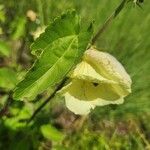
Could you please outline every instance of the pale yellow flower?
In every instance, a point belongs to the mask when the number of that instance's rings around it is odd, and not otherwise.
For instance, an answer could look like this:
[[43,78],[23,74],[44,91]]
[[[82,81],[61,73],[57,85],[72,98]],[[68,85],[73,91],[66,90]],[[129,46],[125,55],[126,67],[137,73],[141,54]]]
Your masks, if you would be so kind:
[[131,84],[132,82],[130,77],[127,73],[122,65],[111,55],[105,52],[98,51],[94,49],[90,49],[85,52],[83,59],[83,61],[77,65],[75,69],[71,75],[72,81],[60,91],[63,95],[65,98],[65,100],[67,108],[76,114],[85,115],[89,113],[91,109],[93,109],[97,106],[102,106],[110,104],[122,104],[124,101],[124,97],[128,95],[131,91]]

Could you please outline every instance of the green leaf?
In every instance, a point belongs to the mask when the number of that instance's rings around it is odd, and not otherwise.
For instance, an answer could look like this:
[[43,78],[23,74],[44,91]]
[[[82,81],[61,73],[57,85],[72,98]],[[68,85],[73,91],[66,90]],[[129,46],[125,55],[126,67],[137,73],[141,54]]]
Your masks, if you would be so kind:
[[12,70],[8,68],[0,68],[0,88],[9,89],[7,90],[12,89],[14,88],[16,83],[17,83],[17,77],[16,73]]
[[26,18],[21,16],[21,17],[18,18],[18,16],[15,21],[14,19],[14,23],[13,21],[11,28],[13,29],[12,38],[12,39],[16,40],[24,36],[25,34],[26,19]]
[[4,106],[8,98],[8,95],[3,95],[5,96],[1,96],[0,99],[0,109]]
[[0,41],[0,55],[5,56],[7,56],[7,58],[10,54],[10,49],[9,45],[5,42],[4,41]]
[[79,22],[80,24],[80,19],[78,15],[75,14],[75,11],[69,12],[69,10],[67,14],[63,14],[59,17],[58,17],[46,28],[44,33],[40,35],[40,37],[36,39],[36,40],[31,46],[33,56],[34,55],[35,55],[39,56],[42,51],[53,42],[56,40],[73,35],[75,35],[79,33],[80,27]]
[[92,27],[88,28],[89,29],[85,31],[81,31],[80,26],[80,20],[78,15],[73,11],[70,11],[55,20],[46,30],[35,42],[32,46],[32,49],[35,50],[39,48],[43,50],[43,51],[33,66],[26,75],[24,80],[18,84],[17,88],[15,89],[14,98],[16,99],[20,99],[22,100],[23,98],[34,99],[37,95],[46,90],[49,86],[54,86],[62,80],[72,68],[75,64],[81,57],[86,49],[87,46],[91,37],[92,31]]
[[9,112],[11,115],[9,116],[12,116],[8,118],[4,121],[5,127],[6,125],[8,129],[9,128],[12,130],[17,130],[18,128],[22,128],[26,126],[26,124],[25,120],[26,120],[31,116],[33,112],[32,105],[31,103],[26,103],[23,107],[21,106],[18,108],[17,104],[16,107],[14,104],[10,109],[9,107]]
[[41,131],[44,137],[50,140],[57,141],[62,141],[64,137],[63,133],[62,133],[55,128],[49,124],[45,124],[47,125],[42,125],[41,127]]
[[5,22],[6,18],[4,9],[4,5],[0,5],[0,22],[3,22],[1,23]]

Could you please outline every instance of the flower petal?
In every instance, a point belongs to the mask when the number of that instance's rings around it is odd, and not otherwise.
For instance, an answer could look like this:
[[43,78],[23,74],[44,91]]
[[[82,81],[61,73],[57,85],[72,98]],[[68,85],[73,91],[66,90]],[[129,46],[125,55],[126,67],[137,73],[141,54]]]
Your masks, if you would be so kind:
[[86,114],[90,113],[91,109],[93,109],[96,107],[91,103],[89,102],[91,101],[82,101],[77,99],[68,93],[65,94],[65,99],[66,107],[71,111],[76,114],[83,115],[88,115]]
[[111,80],[118,83],[118,85],[116,85],[116,91],[117,89],[119,94],[120,92],[120,95],[124,95],[124,96],[128,95],[131,91],[131,84],[132,82],[130,76],[129,76],[124,68],[118,60],[111,55],[105,52],[101,52],[94,49],[90,49],[86,51],[84,56],[84,60],[88,62],[96,71],[97,72],[103,77],[109,80]]
[[76,114],[85,115],[89,113],[91,109],[93,109],[97,106],[102,106],[110,104],[119,104],[123,103],[123,97],[121,97],[117,94],[115,92],[113,88],[113,87],[108,84],[97,84],[89,82],[82,80],[77,79],[73,79],[72,82],[63,89],[63,94],[65,98],[67,108]]
[[98,73],[96,71],[90,64],[85,61],[83,61],[77,65],[73,72],[71,76],[71,78],[76,79],[86,80],[86,81],[98,83],[117,83],[114,81],[110,80],[106,78],[105,78]]

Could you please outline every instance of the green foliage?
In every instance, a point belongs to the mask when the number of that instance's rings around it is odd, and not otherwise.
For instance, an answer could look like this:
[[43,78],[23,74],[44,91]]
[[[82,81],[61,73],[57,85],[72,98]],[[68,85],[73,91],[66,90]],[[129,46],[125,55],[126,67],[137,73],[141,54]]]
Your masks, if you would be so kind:
[[0,68],[0,88],[5,88],[3,89],[9,90],[14,88],[17,82],[17,76],[15,72],[11,69],[4,67],[6,68],[2,67],[4,68]]
[[4,22],[6,18],[5,19],[5,15],[4,6],[2,5],[0,5],[0,21],[3,22]]
[[18,109],[15,105],[14,107],[10,109],[10,112],[13,117],[7,118],[4,123],[6,127],[10,129],[15,131],[16,130],[22,128],[26,126],[26,122],[23,120],[27,120],[33,112],[31,108],[31,104],[26,104],[26,106],[21,106],[20,104],[21,109]]
[[3,56],[7,56],[7,58],[10,54],[11,50],[10,51],[10,46],[5,42],[4,41],[0,41],[0,57],[2,55]]
[[59,142],[57,141],[62,141],[64,137],[65,136],[54,127],[49,124],[45,124],[47,125],[42,125],[41,127],[41,131],[44,137],[50,140],[56,141]]
[[[110,150],[114,149],[115,150],[135,150],[133,149],[140,150],[145,150],[146,147],[144,142],[142,138],[139,136],[142,136],[142,133],[137,131],[135,126],[131,127],[133,128],[131,132],[128,128],[128,123],[126,122],[119,122],[121,123],[116,126],[112,123],[114,122],[105,122],[105,120],[100,120],[100,127],[97,126],[97,130],[94,130],[94,132],[86,126],[85,126],[83,131],[81,133],[81,131],[75,134],[76,136],[69,135],[67,140],[70,142],[65,145],[68,149],[69,148],[73,145],[72,150],[78,150],[76,149],[87,150]],[[105,130],[105,131],[102,130],[106,129]]]
[[22,98],[34,99],[37,95],[46,90],[49,86],[54,86],[62,80],[81,57],[86,48],[91,37],[92,30],[91,28],[86,31],[81,31],[80,26],[80,20],[79,18],[74,11],[72,11],[65,14],[64,14],[59,18],[54,21],[54,23],[49,26],[45,31],[35,42],[32,47],[34,50],[40,48],[44,51],[42,53],[28,73],[26,75],[25,79],[17,85],[17,88],[15,89],[14,98],[17,99],[24,99]]
[[26,20],[24,17],[20,16],[21,17],[16,17],[14,22],[11,24],[12,32],[12,39],[15,40],[16,40],[24,36],[25,32]]

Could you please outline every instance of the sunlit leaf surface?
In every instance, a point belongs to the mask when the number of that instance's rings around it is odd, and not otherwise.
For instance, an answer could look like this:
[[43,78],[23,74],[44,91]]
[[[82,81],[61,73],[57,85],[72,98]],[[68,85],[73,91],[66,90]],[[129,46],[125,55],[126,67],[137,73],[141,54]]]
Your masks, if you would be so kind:
[[14,98],[17,99],[21,99],[26,98],[31,99],[35,98],[37,94],[39,94],[45,90],[50,86],[54,86],[62,80],[78,60],[79,60],[86,48],[91,36],[92,31],[91,33],[92,26],[89,30],[89,28],[85,31],[81,31],[80,26],[80,20],[78,15],[73,11],[68,12],[55,20],[35,42],[32,47],[32,49],[43,49],[43,50],[39,57],[33,66],[26,75],[24,80],[18,84],[17,88],[15,89]]

